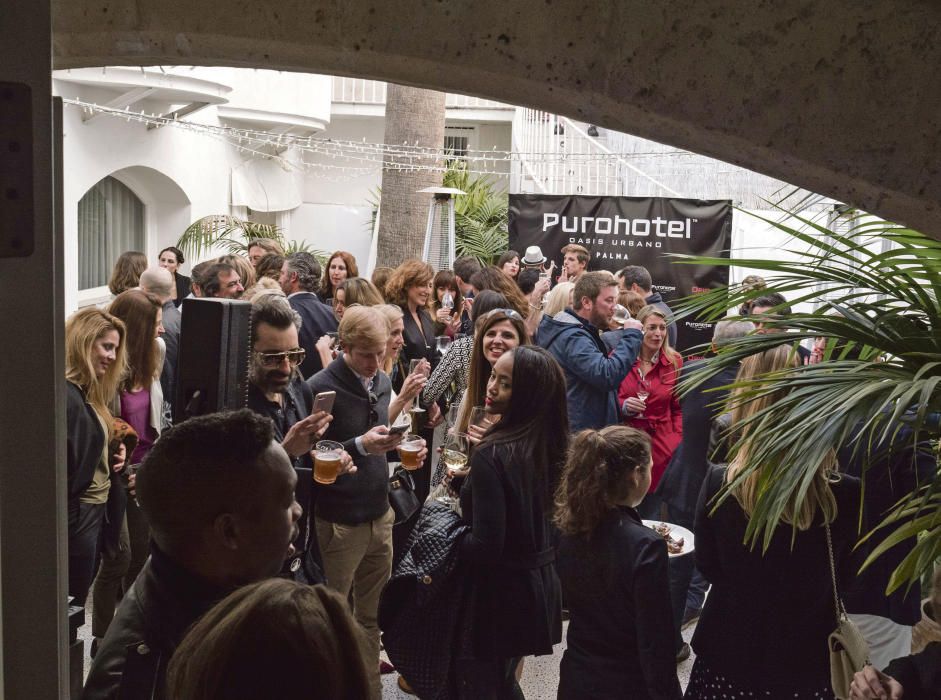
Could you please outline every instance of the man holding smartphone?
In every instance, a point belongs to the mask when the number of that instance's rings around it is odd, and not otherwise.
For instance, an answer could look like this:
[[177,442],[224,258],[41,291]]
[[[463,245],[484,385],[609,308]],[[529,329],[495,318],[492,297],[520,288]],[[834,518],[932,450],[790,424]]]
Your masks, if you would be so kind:
[[[339,476],[332,485],[315,485],[317,496],[314,521],[328,584],[346,598],[352,590],[354,615],[366,630],[369,647],[368,665],[374,698],[380,699],[378,606],[380,594],[391,574],[393,513],[388,500],[389,470],[386,454],[401,442],[402,434],[391,432],[388,426],[389,406],[392,390],[390,378],[380,370],[387,346],[389,324],[377,308],[354,306],[346,310],[339,326],[339,336],[345,353],[307,381],[313,393],[335,391],[334,417],[323,438],[340,442],[352,456],[358,472]],[[423,459],[428,452],[424,445],[418,459]]]
[[[296,573],[300,564],[304,564],[307,581],[314,583],[323,583],[322,563],[316,538],[312,533],[308,536],[308,523],[313,507],[312,472],[313,464],[310,452],[317,440],[323,435],[332,419],[331,415],[324,411],[312,412],[313,396],[297,369],[305,354],[298,344],[299,316],[282,297],[269,296],[257,301],[252,308],[252,360],[248,396],[248,408],[273,420],[275,439],[287,452],[298,475],[296,497],[304,510],[295,547],[300,552],[308,551],[308,555],[302,563],[300,556],[286,566]],[[348,454],[343,456],[339,473],[356,471]]]

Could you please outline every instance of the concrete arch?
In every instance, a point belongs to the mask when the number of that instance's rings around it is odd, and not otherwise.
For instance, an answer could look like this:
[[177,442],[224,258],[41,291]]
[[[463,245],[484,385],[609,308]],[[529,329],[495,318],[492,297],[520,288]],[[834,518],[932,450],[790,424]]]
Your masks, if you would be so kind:
[[689,0],[667,3],[621,0],[574,2],[562,0],[482,0],[472,3],[414,0],[330,2],[323,0],[262,0],[234,5],[218,0],[195,3],[124,0],[53,0],[55,68],[100,65],[196,64],[248,66],[360,76],[459,92],[534,106],[689,149],[799,184],[941,237],[937,203],[941,200],[941,83],[925,75],[926,67],[941,65],[941,4],[925,2],[903,4],[853,0],[788,0],[744,3],[731,0]]

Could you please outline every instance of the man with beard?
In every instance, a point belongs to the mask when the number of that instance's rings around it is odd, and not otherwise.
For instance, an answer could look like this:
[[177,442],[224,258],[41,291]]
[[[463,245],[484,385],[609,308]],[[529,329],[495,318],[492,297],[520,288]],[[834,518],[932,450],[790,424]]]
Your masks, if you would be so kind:
[[586,428],[597,429],[618,423],[617,388],[635,363],[643,337],[641,324],[633,319],[627,319],[611,354],[600,337],[600,329],[608,329],[617,301],[617,283],[609,272],[598,271],[582,273],[575,285],[573,308],[566,309],[552,318],[545,316],[541,322],[537,333],[538,343],[550,352],[563,368],[566,380],[570,427],[573,433]]
[[[311,449],[326,430],[333,417],[322,410],[312,414],[313,395],[297,369],[305,354],[298,341],[299,316],[283,298],[267,295],[254,303],[252,309],[252,359],[248,397],[248,408],[271,419],[274,425],[274,436],[288,454],[298,475],[297,499],[305,511],[299,525],[299,536],[295,544],[298,550],[306,549],[307,555],[303,560],[305,579],[311,582],[323,582],[322,563],[316,537],[307,537],[309,515],[313,508],[312,469]],[[344,454],[340,474],[356,470],[348,454]],[[289,563],[295,573],[301,564],[299,559]]]

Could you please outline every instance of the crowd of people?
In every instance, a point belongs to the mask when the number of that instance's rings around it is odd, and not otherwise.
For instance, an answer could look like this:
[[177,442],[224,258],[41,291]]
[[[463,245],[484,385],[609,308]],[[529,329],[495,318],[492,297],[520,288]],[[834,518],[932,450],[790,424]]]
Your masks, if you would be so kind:
[[[318,698],[382,697],[381,675],[397,669],[382,657],[383,631],[398,625],[385,650],[399,670],[398,687],[420,696],[476,700],[519,698],[525,657],[553,653],[568,618],[567,646],[560,664],[559,698],[832,698],[827,638],[835,623],[834,588],[869,642],[869,665],[853,680],[852,698],[939,697],[941,643],[910,657],[913,626],[921,614],[920,590],[883,591],[894,566],[912,549],[905,541],[861,577],[857,543],[883,512],[936,466],[935,457],[904,430],[895,433],[870,465],[864,494],[857,478],[863,469],[856,451],[835,444],[763,550],[744,544],[763,479],[762,468],[739,479],[751,448],[750,419],[782,397],[727,388],[736,378],[760,386],[763,377],[802,361],[817,361],[810,350],[787,343],[744,359],[740,365],[679,396],[678,381],[702,364],[686,362],[677,346],[676,321],[646,268],[629,265],[615,273],[588,270],[589,251],[575,244],[562,249],[562,267],[557,271],[537,246],[507,252],[493,266],[458,257],[451,269],[438,271],[418,259],[362,277],[354,255],[338,250],[323,264],[309,252],[286,253],[275,240],[254,239],[244,251],[194,265],[188,277],[180,249],[169,247],[149,266],[141,253],[121,254],[109,285],[114,298],[104,307],[79,309],[66,323],[69,594],[75,605],[92,598],[92,660],[83,698]],[[191,418],[171,426],[169,405],[175,398],[184,299],[221,298],[251,302],[251,365],[246,409]],[[788,302],[768,289],[714,328],[713,349],[747,334],[781,332]],[[398,610],[382,599],[397,571],[425,571],[395,589],[421,611],[404,638],[421,634],[429,619],[454,632],[434,662],[416,665],[401,649],[429,649],[427,637],[403,645]],[[695,541],[669,547],[650,521],[665,522],[695,532]],[[684,696],[675,665],[691,655],[682,629],[696,623],[691,647],[697,654]],[[333,478],[322,477],[318,457],[337,459]],[[410,499],[391,492],[407,483]],[[716,499],[730,483],[733,498]]]

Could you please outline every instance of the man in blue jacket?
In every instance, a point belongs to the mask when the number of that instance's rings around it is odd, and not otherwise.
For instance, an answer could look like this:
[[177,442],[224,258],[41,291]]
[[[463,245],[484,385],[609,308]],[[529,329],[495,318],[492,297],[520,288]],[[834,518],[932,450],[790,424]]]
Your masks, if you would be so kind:
[[601,271],[581,274],[573,291],[573,308],[568,308],[552,318],[547,317],[542,320],[537,333],[537,342],[552,354],[562,367],[566,377],[569,420],[573,432],[588,428],[597,429],[617,423],[619,419],[616,395],[618,387],[634,363],[643,338],[641,324],[632,318],[627,321],[610,356],[599,334],[609,329],[617,300],[618,288],[615,279],[609,272]]

